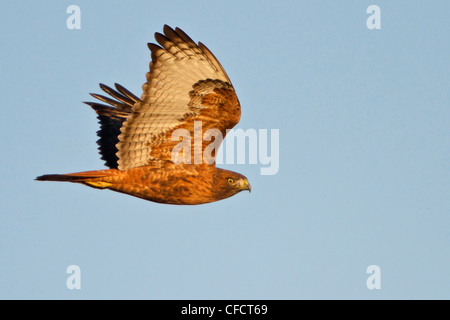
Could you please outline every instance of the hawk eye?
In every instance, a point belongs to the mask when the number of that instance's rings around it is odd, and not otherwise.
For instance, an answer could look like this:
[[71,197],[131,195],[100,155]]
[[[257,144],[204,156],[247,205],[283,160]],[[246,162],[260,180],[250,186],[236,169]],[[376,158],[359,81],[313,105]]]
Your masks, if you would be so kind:
[[229,184],[234,184],[235,180],[231,178],[228,178],[227,180]]

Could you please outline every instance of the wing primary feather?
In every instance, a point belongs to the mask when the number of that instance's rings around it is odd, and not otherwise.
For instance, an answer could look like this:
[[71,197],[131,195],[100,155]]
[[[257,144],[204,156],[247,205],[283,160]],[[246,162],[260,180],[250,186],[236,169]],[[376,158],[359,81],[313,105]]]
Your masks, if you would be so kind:
[[147,44],[148,48],[153,52],[154,50],[155,52],[161,50],[165,50],[162,47],[153,43],[149,43]]
[[135,103],[139,101],[140,99],[135,95],[125,88],[119,84],[117,83],[114,84],[117,90],[121,93],[126,96]]
[[226,72],[218,60],[214,55],[203,43],[199,42],[198,45],[199,47],[202,51],[207,57],[210,64],[215,70],[220,71],[225,75],[230,83],[232,83],[231,82]]
[[176,37],[180,38],[191,50],[191,51],[198,59],[202,61],[206,59],[203,53],[193,39],[192,39],[185,33],[180,28],[176,28],[174,32],[176,33]]
[[164,49],[157,45],[153,43],[148,43],[147,45],[151,53],[152,62],[157,60],[157,52],[161,51],[165,50]]
[[188,44],[196,46],[196,45],[193,39],[188,36],[183,30],[177,27],[175,30],[176,33],[182,40]]
[[128,116],[131,111],[131,110],[122,111],[114,107],[98,103],[92,102],[82,102],[88,105],[100,116],[105,116],[116,119],[124,119]]
[[97,99],[107,103],[120,109],[126,109],[127,107],[127,105],[123,103],[117,101],[99,94],[90,93],[90,95]]
[[134,104],[134,101],[130,99],[126,96],[118,92],[106,85],[100,83],[100,88],[105,92],[112,96],[114,98],[128,105],[132,105],[131,106]]
[[170,40],[164,35],[158,32],[157,31],[154,35],[155,39],[159,44],[161,46],[165,48],[165,44],[167,40],[168,41]]
[[[178,44],[186,42],[171,28],[169,27],[166,28],[164,28],[164,33],[167,38],[174,43],[178,45]],[[189,48],[189,45],[188,46]]]
[[156,40],[167,52],[171,54],[178,59],[180,59],[189,58],[189,56],[182,50],[184,49],[179,46],[179,44],[184,42],[179,38],[180,37],[176,38],[170,37],[166,35],[163,35],[159,33],[155,33],[155,38]]

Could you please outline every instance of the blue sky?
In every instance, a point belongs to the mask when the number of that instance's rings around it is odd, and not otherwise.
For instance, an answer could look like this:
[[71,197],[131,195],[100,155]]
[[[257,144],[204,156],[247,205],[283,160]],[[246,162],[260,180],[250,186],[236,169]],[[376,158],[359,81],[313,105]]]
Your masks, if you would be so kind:
[[[449,299],[450,151],[449,40],[448,1],[158,1],[40,1],[2,2],[1,35],[2,157],[0,193],[0,299],[323,299]],[[99,93],[98,83],[120,83],[140,97],[150,57],[146,44],[154,41],[153,32],[161,32],[164,24],[180,27],[195,40],[205,43],[219,59],[232,81],[242,105],[241,129],[279,129],[279,173],[271,176],[260,176],[260,164],[220,166],[247,175],[252,185],[252,194],[242,193],[227,200],[200,206],[172,206],[157,204],[110,191],[102,191],[67,183],[43,183],[32,180],[40,174],[103,169],[96,145],[98,125],[94,112],[81,101],[93,101],[88,92]],[[69,30],[66,26],[67,6],[74,4],[81,8],[81,30]],[[381,8],[381,30],[368,30],[366,8],[374,3]],[[70,290],[66,287],[68,265],[81,267],[81,289]],[[380,267],[381,289],[368,290],[366,268],[372,264]]]

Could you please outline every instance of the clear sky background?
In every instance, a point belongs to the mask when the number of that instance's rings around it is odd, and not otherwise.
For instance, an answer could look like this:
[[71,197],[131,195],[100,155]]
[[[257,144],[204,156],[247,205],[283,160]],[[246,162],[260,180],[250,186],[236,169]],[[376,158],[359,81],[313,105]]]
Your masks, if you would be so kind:
[[[69,1],[2,1],[0,8],[1,139],[0,230],[0,298],[65,299],[413,299],[450,299],[450,174],[449,1]],[[280,129],[280,167],[277,175],[260,176],[260,165],[221,165],[249,177],[253,193],[241,193],[227,200],[200,206],[173,206],[157,204],[110,191],[102,191],[75,184],[34,182],[36,175],[103,169],[96,145],[98,125],[94,112],[81,101],[93,101],[88,92],[99,93],[98,82],[109,85],[118,82],[140,97],[150,58],[147,42],[154,42],[153,33],[162,31],[163,24],[180,27],[195,40],[205,43],[221,61],[234,85],[243,108],[239,129]],[[381,30],[368,30],[366,8],[373,3],[381,7]],[[73,3],[81,8],[81,30],[68,30],[66,8]],[[69,290],[66,285],[68,265],[78,265],[81,270],[81,290]],[[368,265],[381,267],[381,289],[369,290],[366,285]]]

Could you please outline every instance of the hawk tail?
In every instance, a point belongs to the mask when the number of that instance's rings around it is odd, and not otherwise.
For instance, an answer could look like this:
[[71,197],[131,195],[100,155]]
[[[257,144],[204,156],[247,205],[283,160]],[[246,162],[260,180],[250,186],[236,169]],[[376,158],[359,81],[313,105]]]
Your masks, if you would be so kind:
[[80,183],[96,188],[104,189],[113,185],[113,181],[112,177],[115,176],[114,172],[119,170],[110,169],[108,170],[99,170],[82,172],[65,174],[48,174],[36,177],[36,181],[54,181],[67,182]]

